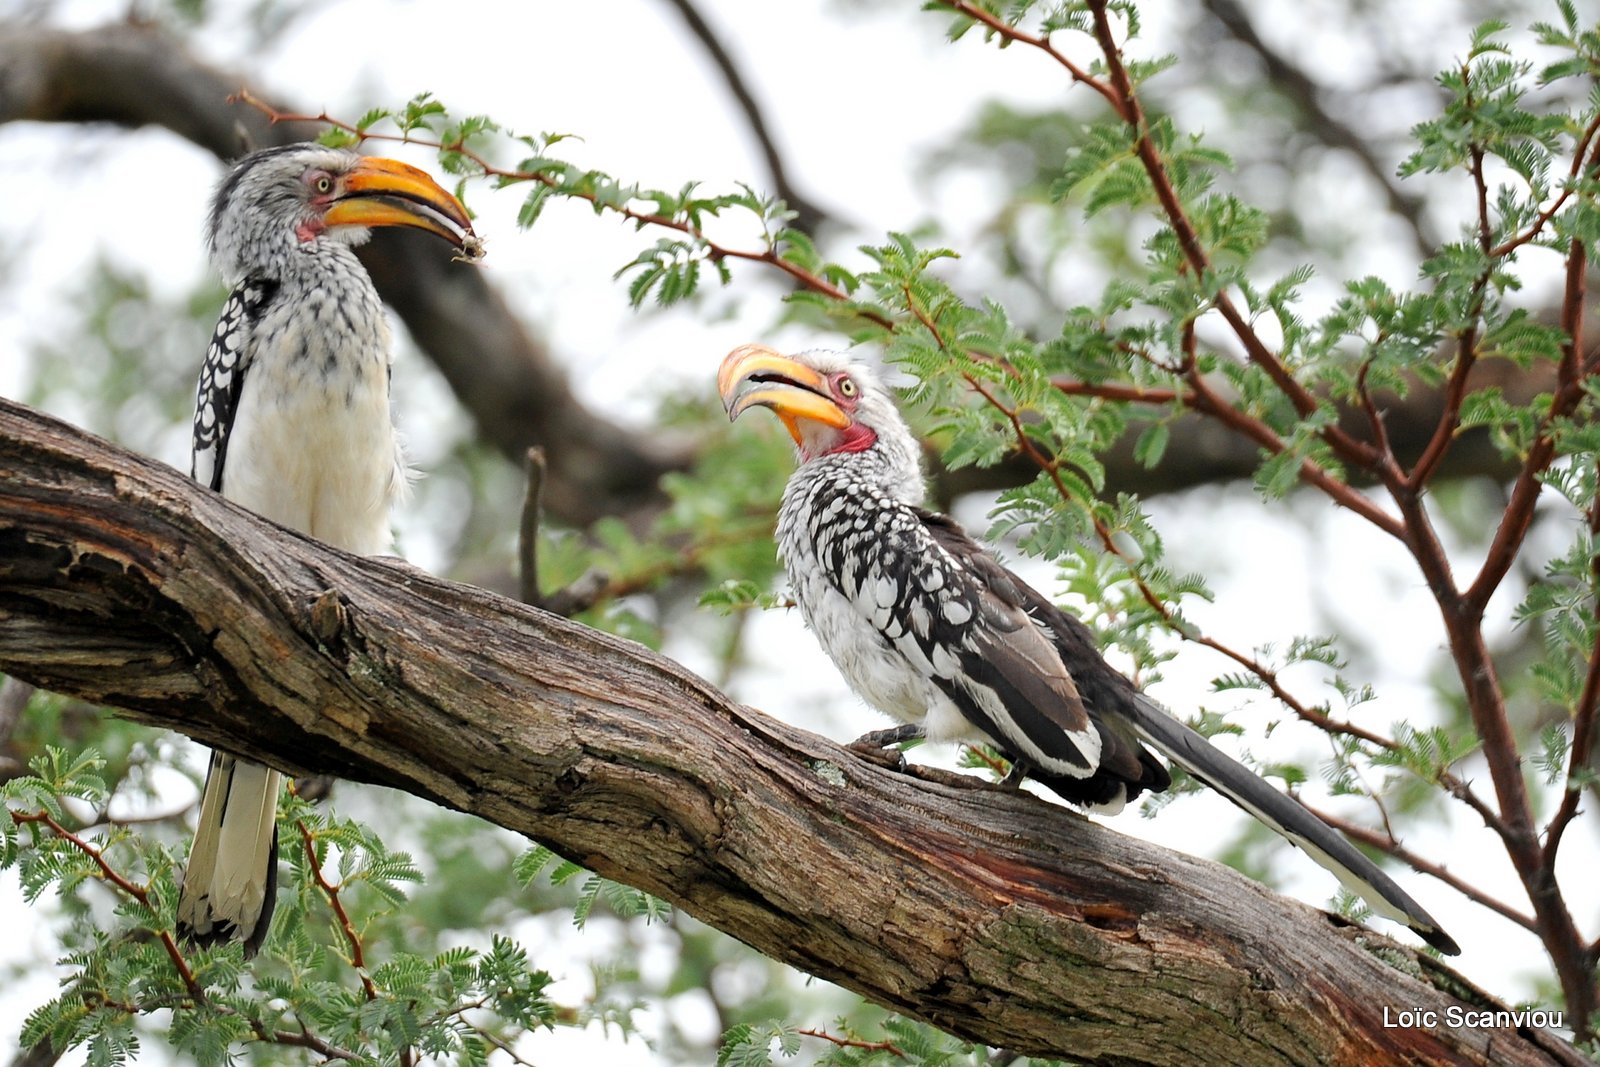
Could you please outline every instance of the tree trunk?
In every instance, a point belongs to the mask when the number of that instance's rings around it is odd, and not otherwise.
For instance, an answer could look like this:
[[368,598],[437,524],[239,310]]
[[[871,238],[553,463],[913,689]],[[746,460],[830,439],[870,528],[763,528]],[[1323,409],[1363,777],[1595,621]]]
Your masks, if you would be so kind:
[[[1271,892],[1224,867],[1124,837],[1042,800],[943,772],[898,773],[728,700],[704,681],[647,649],[474,588],[438,580],[396,561],[356,558],[260,520],[179,474],[11,402],[0,401],[0,669],[295,773],[328,773],[402,789],[522,832],[600,874],[647,890],[771,956],[960,1036],[1013,1050],[1098,1064],[1380,1064],[1571,1064],[1585,1061],[1545,1030],[1457,1025],[1448,1011],[1502,1007],[1432,959]],[[1389,1027],[1401,1010],[1434,1012],[1435,1025]]]

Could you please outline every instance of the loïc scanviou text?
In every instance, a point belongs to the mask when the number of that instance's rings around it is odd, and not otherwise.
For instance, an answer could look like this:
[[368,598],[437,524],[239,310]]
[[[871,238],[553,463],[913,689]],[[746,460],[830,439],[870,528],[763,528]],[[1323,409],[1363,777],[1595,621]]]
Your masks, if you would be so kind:
[[1538,1009],[1502,1010],[1473,1009],[1455,1004],[1443,1010],[1417,1008],[1413,1009],[1392,1008],[1386,1005],[1383,1010],[1383,1024],[1385,1028],[1418,1028],[1461,1027],[1479,1029],[1535,1027],[1553,1029],[1564,1028],[1564,1012],[1557,1010]]

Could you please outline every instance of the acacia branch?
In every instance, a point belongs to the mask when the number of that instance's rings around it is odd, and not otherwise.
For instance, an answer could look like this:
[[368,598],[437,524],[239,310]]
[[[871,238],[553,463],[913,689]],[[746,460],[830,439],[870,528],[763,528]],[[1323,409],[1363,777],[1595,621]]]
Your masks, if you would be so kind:
[[[451,263],[426,235],[383,230],[362,253],[387,302],[396,308],[424,352],[440,366],[485,439],[518,464],[531,445],[552,448],[548,508],[555,518],[580,524],[599,514],[625,513],[656,500],[656,475],[687,463],[687,453],[663,449],[596,417],[574,399],[541,341],[519,323],[489,285],[495,270],[473,271]],[[0,122],[108,123],[131,127],[160,125],[225,159],[236,155],[247,145],[275,144],[316,134],[312,124],[272,127],[265,116],[250,108],[227,105],[224,100],[246,80],[242,75],[211,68],[155,26],[121,24],[77,33],[0,21]],[[1133,433],[1105,458],[1109,485],[1146,495],[1250,477],[1260,462],[1255,442],[1238,439],[1195,416],[1175,420],[1167,459],[1151,470],[1133,458]],[[1388,419],[1398,447],[1434,431],[1440,410],[1438,391],[1419,386],[1403,401],[1390,402]],[[1515,473],[1480,431],[1457,442],[1446,461],[1448,475],[1511,477]],[[936,473],[943,497],[1009,487],[1031,476],[1025,464]],[[803,277],[790,266],[780,266],[797,285],[820,292],[823,279]],[[1551,383],[1529,380],[1529,392],[1548,391]],[[1507,390],[1520,392],[1521,382],[1510,381]]]
[[[1368,469],[1384,479],[1400,511],[1399,521],[1383,512],[1378,527],[1404,539],[1437,601],[1499,803],[1497,828],[1533,906],[1539,935],[1551,957],[1568,1005],[1584,1034],[1600,996],[1595,987],[1593,965],[1560,887],[1543,864],[1515,738],[1510,729],[1504,695],[1481,628],[1484,607],[1513,562],[1531,524],[1543,474],[1554,457],[1557,427],[1582,399],[1586,372],[1577,347],[1585,262],[1581,242],[1568,255],[1568,283],[1563,315],[1569,342],[1558,375],[1560,386],[1512,487],[1511,498],[1476,580],[1463,594],[1457,587],[1446,555],[1422,503],[1418,485],[1402,479],[1376,446],[1332,425],[1318,433],[1344,462]],[[1110,85],[1123,104],[1118,114],[1129,127],[1132,145],[1182,253],[1187,270],[1204,279],[1211,263],[1157,148],[1114,35],[1107,0],[1087,0]],[[1304,418],[1318,409],[1317,400],[1262,341],[1223,289],[1208,299],[1228,323],[1250,362],[1260,368]],[[1490,278],[1491,262],[1476,282],[1472,322],[1460,337],[1457,363],[1439,425],[1413,477],[1429,476],[1450,442],[1459,416],[1459,396],[1475,361],[1482,297]],[[1491,259],[1493,247],[1481,146],[1472,145],[1472,170],[1478,197],[1478,248]],[[998,29],[1007,39],[1039,46],[1019,31]],[[1206,384],[1192,369],[1186,379],[1198,394]],[[1591,149],[1590,171],[1600,162],[1600,149]]]
[[[399,788],[526,834],[597,873],[649,891],[776,958],[972,1041],[1088,1063],[1187,1064],[1196,1046],[1229,1063],[1580,1064],[1576,1052],[1544,1032],[1384,1028],[1384,1004],[1445,1010],[1461,996],[1493,1005],[1447,969],[1396,945],[1371,954],[1376,936],[1279,897],[1226,868],[1125,838],[1042,800],[943,772],[898,773],[728,700],[702,680],[651,651],[484,591],[435,579],[394,560],[356,558],[254,517],[182,476],[10,402],[0,401],[0,671],[102,703],[294,774],[317,771]],[[341,606],[338,627],[313,623],[314,606],[331,592]],[[1383,961],[1398,951],[1415,962],[1398,971]]]
[[[732,259],[764,264],[783,272],[803,287],[844,304],[850,295],[841,287],[783,256],[775,240],[756,250],[727,244],[712,238],[691,218],[670,216],[633,207],[630,203],[614,203],[596,192],[567,189],[560,178],[547,172],[502,168],[461,141],[446,142],[428,134],[375,132],[325,112],[314,114],[285,111],[245,90],[230,97],[259,111],[273,127],[281,124],[330,126],[353,136],[360,142],[372,141],[400,143],[453,152],[473,163],[483,177],[497,178],[509,183],[532,183],[559,191],[561,195],[588,203],[598,211],[608,211],[638,226],[658,227],[690,238],[712,262]],[[857,308],[859,316],[884,329],[892,329],[892,319],[870,308]]]
[[1118,117],[1131,124],[1136,120],[1127,109],[1125,98],[1103,79],[1094,76],[1053,46],[1048,36],[1031,34],[1004,20],[980,4],[964,0],[949,0],[942,5],[985,26],[988,32],[999,36],[1006,41],[1022,43],[1045,53],[1066,70],[1074,81],[1087,86],[1102,96]]
[[297,823],[307,860],[307,865],[314,881],[326,898],[350,950],[349,963],[359,977],[365,997],[369,1002],[377,999],[378,993],[366,966],[363,943],[341,899],[340,892],[342,885],[330,882],[323,873],[321,861],[317,853],[315,838],[310,827],[301,819]]
[[1450,886],[1478,904],[1495,912],[1531,933],[1538,933],[1537,923],[1533,917],[1512,907],[1503,901],[1481,890],[1450,872],[1446,866],[1428,860],[1401,843],[1390,830],[1379,832],[1317,808],[1306,805],[1318,818],[1352,839],[1403,861],[1414,869],[1428,874]]
[[797,1031],[801,1035],[820,1039],[840,1048],[854,1048],[870,1052],[881,1051],[900,1059],[908,1058],[904,1050],[890,1040],[876,1041],[869,1041],[856,1038],[842,1037],[817,1028],[805,1028]]
[[[1282,683],[1278,672],[1259,660],[1193,628],[1179,626],[1175,609],[1163,601],[1142,577],[1129,568],[1129,576],[1143,600],[1171,631],[1186,641],[1211,649],[1257,677],[1271,695],[1300,719],[1329,734],[1348,736],[1388,752],[1400,752],[1401,746],[1392,739],[1352,723],[1340,721],[1296,698]],[[1069,504],[1077,500],[1061,476],[1059,461],[1041,450],[1026,431],[1018,409],[1004,401],[975,378],[967,376],[968,385],[1008,421],[1021,453],[1049,477],[1058,495]],[[1508,830],[1498,814],[1461,779],[1445,766],[1439,766],[1428,781],[1439,784],[1478,813],[1488,827],[1504,837]],[[1111,531],[1095,516],[1093,526],[1106,553],[1126,559]],[[1436,873],[1429,866],[1417,866],[1424,873]],[[937,340],[938,335],[924,317],[924,321]],[[1186,343],[1193,342],[1191,330],[1186,335]]]
[[[1033,35],[964,0],[947,5],[977,20],[1007,42],[1023,44],[1046,52],[1076,80],[1089,85],[1107,99],[1116,115],[1130,128],[1132,147],[1149,180],[1162,216],[1171,228],[1188,268],[1196,278],[1204,278],[1211,268],[1210,258],[1187,212],[1160,153],[1112,29],[1108,5],[1102,0],[1090,0],[1094,35],[1106,67],[1105,78],[1090,77],[1050,44],[1048,37]],[[1243,348],[1249,361],[1261,369],[1303,418],[1317,410],[1318,400],[1265,344],[1228,293],[1220,289],[1209,297],[1210,306],[1217,310]],[[1380,458],[1375,446],[1334,424],[1320,430],[1319,435],[1346,463],[1363,468],[1372,467]],[[1392,525],[1379,520],[1380,512],[1357,508],[1365,517],[1392,533]],[[1190,373],[1191,385],[1199,381],[1198,374]],[[1240,418],[1251,419],[1241,412],[1235,412]]]
[[[9,815],[15,825],[39,824],[89,858],[97,867],[101,878],[148,909],[151,905],[148,889],[135,883],[115,870],[106,859],[103,852],[83,838],[67,829],[46,811],[28,813],[12,810]],[[163,929],[155,932],[192,1000],[197,1004],[206,1002],[205,994],[175,941],[172,931]]]
[[[1584,682],[1574,713],[1574,724],[1562,798],[1555,814],[1551,816],[1546,828],[1543,861],[1544,868],[1553,874],[1560,845],[1566,829],[1578,813],[1582,790],[1594,746],[1597,719],[1600,715],[1600,628],[1597,628],[1595,643],[1591,649]],[[1592,537],[1600,532],[1600,497],[1590,515],[1590,531]],[[1600,571],[1600,556],[1591,564]]]

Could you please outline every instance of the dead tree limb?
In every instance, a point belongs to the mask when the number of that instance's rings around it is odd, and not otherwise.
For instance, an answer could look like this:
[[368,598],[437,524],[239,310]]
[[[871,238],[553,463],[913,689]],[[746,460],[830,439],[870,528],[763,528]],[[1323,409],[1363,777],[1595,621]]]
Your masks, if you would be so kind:
[[[394,561],[354,558],[254,517],[179,474],[14,403],[0,401],[0,671],[97,702],[296,773],[324,772],[401,789],[522,832],[595,871],[652,892],[769,955],[964,1037],[1022,1052],[1119,1065],[1190,1063],[1199,1048],[1213,1061],[1240,1064],[1548,1064],[1584,1062],[1545,1031],[1451,1025],[1447,1011],[1495,1005],[1456,975],[1411,950],[1272,893],[1226,868],[1129,839],[1036,798],[943,773],[901,774],[859,759],[835,744],[736,705],[675,663],[635,645],[474,588],[441,581]],[[1437,1027],[1386,1028],[1384,1009],[1436,1011]]]

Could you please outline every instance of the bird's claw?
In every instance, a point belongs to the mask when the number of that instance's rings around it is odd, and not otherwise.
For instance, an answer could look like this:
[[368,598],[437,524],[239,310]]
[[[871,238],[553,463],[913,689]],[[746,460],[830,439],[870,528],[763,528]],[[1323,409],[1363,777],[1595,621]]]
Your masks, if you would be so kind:
[[885,766],[894,771],[903,773],[907,765],[903,753],[897,746],[905,742],[922,739],[924,735],[922,727],[916,724],[904,724],[896,727],[869,732],[850,743],[847,747],[864,758]]
[[897,773],[905,773],[908,766],[902,751],[895,747],[887,747],[872,745],[850,744],[847,748],[861,758],[885,767]]

